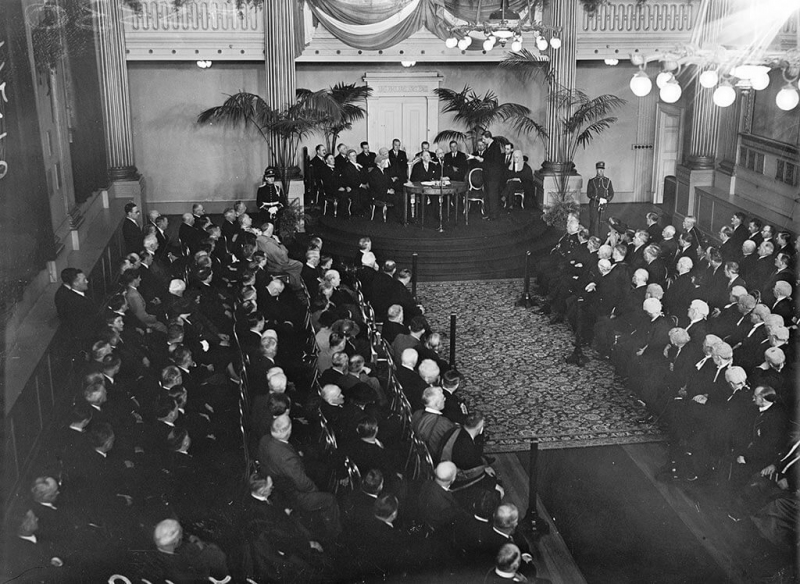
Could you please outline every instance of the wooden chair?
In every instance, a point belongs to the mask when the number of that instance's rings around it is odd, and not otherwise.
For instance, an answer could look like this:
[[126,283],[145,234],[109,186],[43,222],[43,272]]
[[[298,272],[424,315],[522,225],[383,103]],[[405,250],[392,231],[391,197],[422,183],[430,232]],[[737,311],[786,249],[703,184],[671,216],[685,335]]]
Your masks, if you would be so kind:
[[469,173],[467,178],[469,187],[466,194],[465,215],[465,223],[468,225],[469,212],[471,207],[471,203],[480,202],[482,216],[485,216],[485,197],[484,188],[483,170],[479,168],[473,168]]
[[388,202],[375,199],[371,203],[371,220],[374,220],[376,207],[382,207],[382,212],[383,222],[386,223],[387,219],[388,208],[394,207],[394,204]]

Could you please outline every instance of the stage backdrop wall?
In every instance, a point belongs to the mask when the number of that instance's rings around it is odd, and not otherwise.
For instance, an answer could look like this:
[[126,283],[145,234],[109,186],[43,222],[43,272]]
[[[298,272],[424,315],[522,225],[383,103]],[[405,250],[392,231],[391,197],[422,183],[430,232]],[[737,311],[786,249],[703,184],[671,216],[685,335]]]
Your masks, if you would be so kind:
[[267,147],[255,130],[196,126],[195,121],[201,111],[224,101],[228,95],[241,91],[264,93],[264,68],[251,64],[215,64],[211,70],[201,70],[193,63],[129,63],[129,75],[136,165],[146,180],[146,194],[149,204],[167,203],[172,204],[158,209],[168,213],[185,212],[186,202],[203,201],[219,201],[220,205],[232,200],[253,198],[267,159]]
[[[136,165],[145,177],[148,201],[164,212],[173,212],[185,202],[199,200],[217,202],[217,206],[237,198],[252,198],[267,160],[267,147],[255,131],[196,126],[193,121],[202,110],[221,103],[228,95],[241,90],[263,94],[265,69],[260,64],[215,62],[211,69],[201,70],[192,63],[140,62],[129,64],[129,71]],[[494,66],[443,63],[416,65],[419,71],[436,72],[443,76],[442,87],[459,90],[467,84],[480,94],[492,89],[501,101],[522,103],[531,108],[535,119],[546,124],[545,88],[540,81],[523,82],[517,75]],[[636,134],[636,105],[632,102],[620,115],[620,123],[586,152],[578,153],[577,162],[581,173],[592,175],[595,160],[605,159],[622,201],[631,190],[633,173],[627,162]],[[351,65],[309,63],[297,65],[297,86],[314,90],[340,83],[361,83],[365,73],[405,71],[398,65],[366,63]],[[628,99],[628,71],[607,67],[579,66],[578,86],[593,96],[601,93],[614,92]],[[540,167],[544,153],[541,143],[532,137],[517,137],[510,128],[501,124],[493,128],[494,134],[504,134],[527,154],[534,169]],[[366,135],[366,121],[359,121],[339,139],[356,147]],[[439,112],[438,129],[453,127],[452,115]],[[311,148],[322,139],[313,135],[306,144]],[[418,145],[408,145],[408,149],[415,153]],[[372,144],[375,152],[382,145]]]

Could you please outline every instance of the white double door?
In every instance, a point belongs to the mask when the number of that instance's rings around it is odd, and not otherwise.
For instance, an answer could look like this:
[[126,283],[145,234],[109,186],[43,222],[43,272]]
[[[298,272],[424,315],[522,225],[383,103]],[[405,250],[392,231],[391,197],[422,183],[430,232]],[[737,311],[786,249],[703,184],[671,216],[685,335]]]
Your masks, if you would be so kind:
[[369,100],[368,121],[368,139],[372,151],[377,152],[379,148],[384,147],[391,148],[393,139],[399,138],[410,160],[416,152],[420,151],[420,143],[426,140],[431,141],[434,136],[429,135],[428,104],[428,99],[424,97],[391,97],[387,96]]

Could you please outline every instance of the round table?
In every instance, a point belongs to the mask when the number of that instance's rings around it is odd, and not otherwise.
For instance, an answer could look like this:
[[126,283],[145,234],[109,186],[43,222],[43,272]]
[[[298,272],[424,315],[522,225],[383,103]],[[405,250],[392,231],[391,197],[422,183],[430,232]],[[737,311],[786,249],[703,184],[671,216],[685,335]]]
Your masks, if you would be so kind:
[[404,219],[407,224],[407,204],[409,196],[419,197],[423,200],[420,206],[420,216],[421,224],[424,228],[424,221],[425,197],[437,197],[439,200],[439,224],[438,231],[443,232],[443,215],[444,199],[449,197],[454,199],[456,207],[455,214],[455,221],[457,224],[458,214],[458,201],[461,195],[465,195],[468,189],[468,183],[461,181],[452,181],[447,184],[434,185],[417,182],[413,183],[409,182],[404,185],[404,191],[406,198],[404,208]]

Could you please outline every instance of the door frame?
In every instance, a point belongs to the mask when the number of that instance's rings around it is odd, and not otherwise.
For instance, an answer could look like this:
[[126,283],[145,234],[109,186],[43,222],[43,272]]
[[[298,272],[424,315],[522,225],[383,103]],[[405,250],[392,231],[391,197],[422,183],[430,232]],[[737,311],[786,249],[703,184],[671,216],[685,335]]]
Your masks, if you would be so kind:
[[[367,134],[366,140],[373,143],[373,138],[370,134],[370,126],[369,119],[371,107],[375,108],[375,102],[382,97],[422,97],[426,99],[427,107],[427,125],[426,132],[427,140],[431,141],[438,134],[439,116],[439,101],[433,90],[439,88],[445,77],[434,71],[409,71],[398,73],[366,73],[362,79],[372,90],[372,96],[366,100]],[[407,148],[416,147],[406,144]]]
[[676,155],[676,167],[682,159],[682,153],[684,133],[684,118],[685,112],[684,108],[669,104],[657,103],[655,133],[653,156],[654,154],[653,171],[653,181],[652,188],[654,205],[663,203],[664,179],[668,174],[661,176],[663,168],[663,164],[661,154],[665,145],[665,129],[664,131],[665,120],[669,118],[677,119],[678,123],[678,129]]

